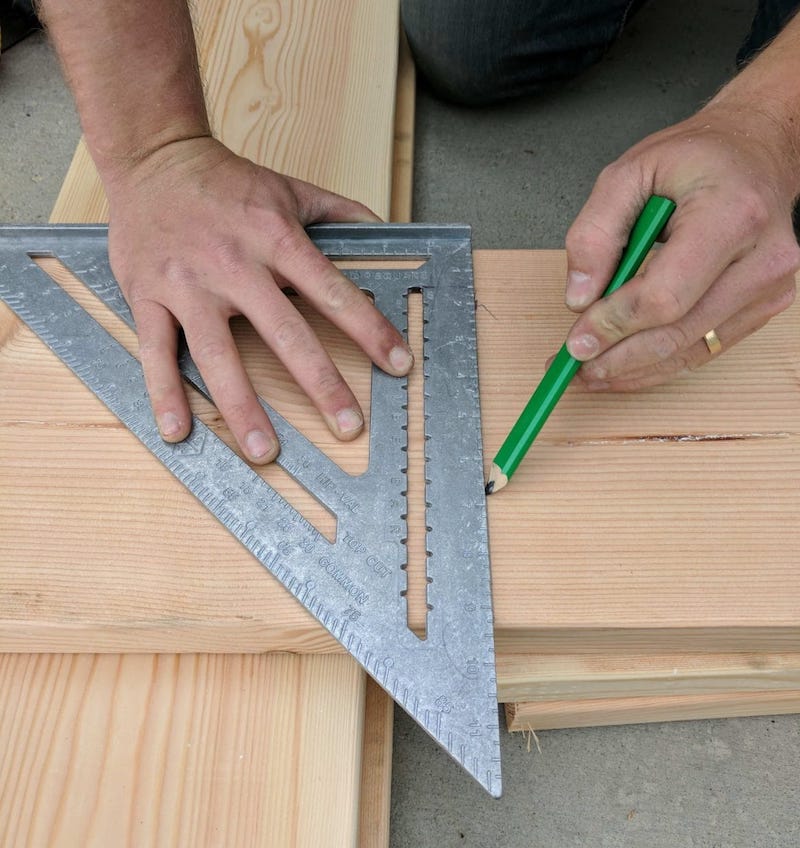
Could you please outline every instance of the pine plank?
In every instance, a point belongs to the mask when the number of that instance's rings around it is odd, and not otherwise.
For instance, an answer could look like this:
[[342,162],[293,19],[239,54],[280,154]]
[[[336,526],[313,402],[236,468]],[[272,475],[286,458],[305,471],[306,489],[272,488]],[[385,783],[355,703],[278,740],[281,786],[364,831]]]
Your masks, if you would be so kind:
[[800,689],[800,653],[763,654],[759,653],[680,653],[666,654],[653,652],[636,654],[587,654],[563,655],[502,653],[497,659],[498,699],[501,703],[558,701],[679,695],[727,694],[750,691]]
[[356,845],[364,711],[364,676],[350,657],[272,655],[106,655],[5,655],[0,662],[0,844],[29,848],[65,846],[217,846],[221,845],[332,846]]
[[800,690],[770,690],[734,693],[599,699],[518,703],[506,705],[506,721],[510,732],[526,732],[555,729],[604,726],[673,721],[789,714],[800,712]]
[[363,735],[364,741],[359,799],[359,829],[358,848],[388,848],[389,842],[393,733],[394,702],[372,678],[367,677],[365,714]]
[[[574,386],[562,400],[508,489],[488,500],[498,640],[504,649],[524,643],[538,652],[605,652],[613,649],[690,650],[797,650],[800,601],[800,489],[795,485],[800,471],[799,312],[797,305],[714,363],[663,387],[628,395],[592,395]],[[476,256],[481,322],[481,390],[486,454],[492,457],[542,372],[545,359],[557,349],[572,319],[561,303],[565,266],[562,252],[542,252],[534,255],[489,253]],[[518,297],[497,296],[498,289],[512,290]]]
[[[581,653],[700,651],[786,652],[800,650],[798,553],[800,549],[799,418],[800,310],[796,306],[713,364],[664,387],[629,395],[591,396],[575,387],[567,393],[510,488],[489,500],[496,626],[500,652]],[[0,412],[0,505],[7,519],[0,643],[6,650],[337,650],[332,641],[142,449],[27,331],[6,323],[0,358],[4,403]],[[480,252],[476,254],[482,394],[486,456],[492,456],[571,320],[561,303],[563,254],[556,252]],[[256,341],[242,329],[243,351],[258,386],[332,456],[354,469],[366,455],[366,440],[343,446],[332,439],[298,390],[272,366]],[[364,359],[344,345],[335,348],[359,392],[368,391]],[[225,431],[212,410],[202,413],[221,434]],[[202,564],[192,555],[198,544],[209,554]],[[144,532],[153,542],[141,557],[141,539]]]

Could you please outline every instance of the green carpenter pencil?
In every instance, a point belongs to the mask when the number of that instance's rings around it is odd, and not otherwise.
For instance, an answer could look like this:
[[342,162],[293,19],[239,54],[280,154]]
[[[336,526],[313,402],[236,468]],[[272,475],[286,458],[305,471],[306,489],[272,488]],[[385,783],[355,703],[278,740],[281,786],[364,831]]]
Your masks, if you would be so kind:
[[[486,488],[487,496],[506,486],[563,393],[582,363],[569,354],[565,343],[561,348],[494,458]],[[604,292],[603,297],[610,295],[635,275],[675,208],[674,201],[655,195],[650,198],[636,221],[616,271]]]

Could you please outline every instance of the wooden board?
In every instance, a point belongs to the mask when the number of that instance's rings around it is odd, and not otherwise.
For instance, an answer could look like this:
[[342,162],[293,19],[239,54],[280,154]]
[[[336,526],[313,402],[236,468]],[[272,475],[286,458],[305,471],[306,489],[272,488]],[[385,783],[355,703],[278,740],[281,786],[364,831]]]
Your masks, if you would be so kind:
[[390,835],[390,819],[394,701],[368,676],[366,680],[365,714],[363,736],[363,748],[359,803],[359,837],[358,848],[388,848]]
[[66,846],[234,846],[357,846],[364,709],[364,675],[350,658],[275,654],[265,656],[243,655],[6,655],[0,662],[0,844],[22,848]]
[[[601,653],[617,650],[797,650],[800,620],[800,486],[800,391],[797,384],[800,365],[800,310],[796,306],[713,364],[660,388],[628,395],[593,395],[576,388],[567,393],[509,488],[489,501],[498,639],[503,649],[525,643],[530,650]],[[485,415],[485,448],[492,456],[542,371],[545,358],[556,350],[572,319],[560,303],[565,269],[563,253],[485,254],[478,263],[481,309],[481,389]],[[519,298],[494,296],[500,287],[519,293]]]
[[[500,652],[585,653],[700,651],[786,652],[800,650],[800,486],[799,307],[794,307],[716,362],[665,387],[625,396],[568,392],[511,487],[489,500],[497,637]],[[131,650],[184,651],[337,650],[335,643],[141,447],[44,347],[3,313],[0,355],[0,509],[5,518],[0,607],[0,646],[7,650]],[[557,252],[479,252],[476,257],[483,416],[487,457],[496,449],[571,320],[562,304],[563,254]],[[242,327],[242,348],[255,381],[280,408],[349,471],[364,467],[368,446],[364,438],[346,446],[332,439],[305,399]],[[361,398],[368,390],[367,365],[356,350],[326,336]],[[225,432],[214,410],[195,406],[220,434]],[[280,486],[276,469],[264,472]]]
[[498,700],[503,703],[530,701],[536,702],[641,697],[657,697],[667,695],[727,695],[738,692],[800,690],[800,653],[769,654],[759,653],[676,653],[666,654],[653,652],[636,654],[579,654],[571,655],[502,653],[497,660]]
[[800,712],[800,690],[770,690],[724,694],[690,695],[553,701],[512,704],[505,705],[508,730],[526,732],[564,728],[589,727],[672,721],[788,714]]

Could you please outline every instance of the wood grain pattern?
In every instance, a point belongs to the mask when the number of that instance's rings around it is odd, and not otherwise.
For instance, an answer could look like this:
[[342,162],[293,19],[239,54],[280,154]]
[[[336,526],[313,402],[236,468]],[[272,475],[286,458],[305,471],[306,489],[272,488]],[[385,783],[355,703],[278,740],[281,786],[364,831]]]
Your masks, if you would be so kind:
[[[800,651],[800,557],[799,418],[800,310],[796,306],[714,363],[665,387],[626,396],[594,396],[573,387],[564,398],[508,491],[489,500],[497,638],[501,652],[602,653],[647,651]],[[4,399],[0,415],[0,505],[6,518],[0,645],[10,650],[337,650],[333,642],[190,497],[27,331],[17,327],[6,333],[0,356],[0,378]],[[476,254],[482,394],[486,455],[492,456],[571,320],[561,304],[563,256],[560,252],[492,252]],[[298,390],[276,373],[254,339],[242,330],[243,351],[257,383],[334,458],[356,458],[364,445],[342,445],[331,438]],[[346,373],[358,366],[358,354],[337,346]],[[221,434],[225,431],[212,409],[201,413]],[[193,554],[198,547],[208,554],[201,564]],[[153,541],[142,556],[142,534]]]
[[280,171],[360,200],[386,220],[390,212],[394,113],[399,27],[397,0],[375,3],[370,0],[317,0],[311,4],[285,0],[240,0],[229,4],[199,3],[195,14],[200,54],[208,58],[201,66],[215,134],[237,152]]
[[681,695],[727,694],[750,691],[800,690],[800,653],[676,653],[666,654],[653,652],[636,654],[587,654],[563,655],[503,653],[497,659],[498,700],[503,703],[530,701],[535,702]]
[[[627,642],[627,650],[722,649],[756,650],[761,636],[777,650],[796,650],[800,612],[800,488],[796,485],[800,464],[800,310],[796,306],[706,368],[659,388],[628,395],[592,395],[574,386],[564,397],[506,492],[489,499],[496,615],[501,647],[526,642],[538,651],[604,652]],[[484,254],[477,259],[481,323],[481,391],[485,414],[485,450],[492,457],[542,371],[545,358],[557,349],[572,319],[561,303],[564,255],[556,251],[523,258],[524,254]],[[519,297],[495,297],[499,287],[519,291]]]
[[348,656],[322,657],[273,654],[266,656],[216,655],[153,656],[137,655],[17,655],[0,658],[0,844],[17,847],[99,846],[218,846],[222,845],[325,846],[356,846],[364,709],[364,675]]
[[390,816],[394,702],[373,679],[367,676],[365,715],[363,737],[363,751],[359,803],[359,835],[358,848],[388,848],[390,835]]
[[800,690],[778,691],[769,689],[763,691],[646,697],[577,700],[511,704],[506,705],[506,720],[508,730],[525,732],[564,728],[607,726],[641,723],[800,713]]

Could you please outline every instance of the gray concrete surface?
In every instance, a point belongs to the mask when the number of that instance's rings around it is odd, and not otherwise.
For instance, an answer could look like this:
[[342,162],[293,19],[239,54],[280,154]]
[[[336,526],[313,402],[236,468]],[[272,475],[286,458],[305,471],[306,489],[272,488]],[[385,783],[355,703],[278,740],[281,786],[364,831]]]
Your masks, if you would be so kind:
[[0,221],[8,223],[42,222],[47,220],[72,157],[80,132],[78,120],[72,100],[65,87],[56,58],[44,35],[40,31],[0,54]]
[[[391,848],[606,848],[796,848],[800,843],[798,773],[800,722],[793,716],[540,732],[540,751],[520,735],[502,735],[506,793],[500,801],[489,800],[399,709],[396,718]],[[473,223],[476,247],[558,247],[601,167],[642,136],[689,114],[729,76],[736,47],[747,28],[752,6],[743,0],[715,0],[702,4],[660,0],[634,20],[626,36],[598,68],[554,94],[476,112],[440,104],[421,90],[418,106],[415,219]],[[17,222],[46,220],[78,137],[78,123],[49,48],[40,35],[16,45],[0,59],[0,221]]]

